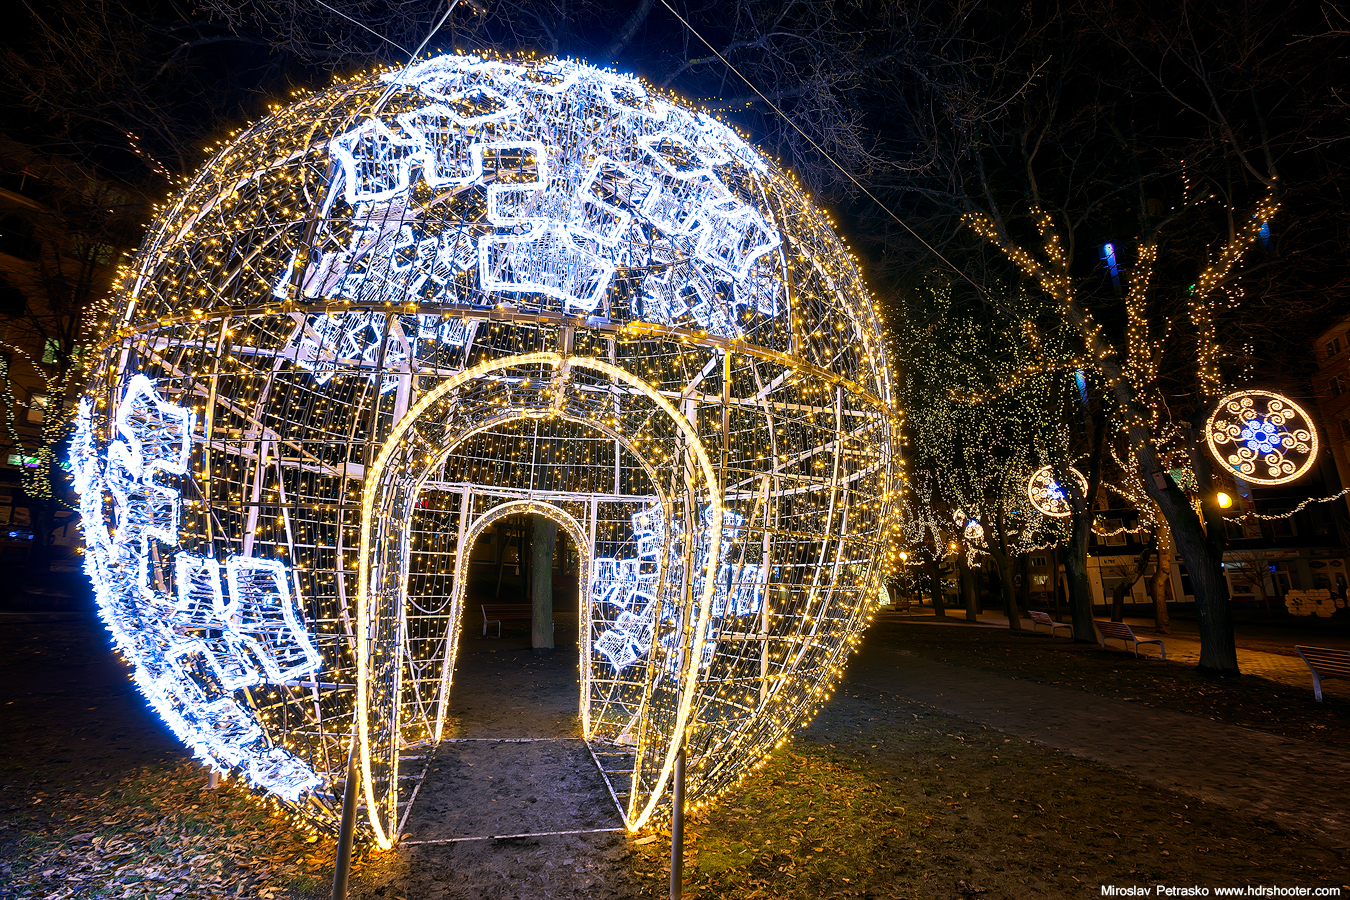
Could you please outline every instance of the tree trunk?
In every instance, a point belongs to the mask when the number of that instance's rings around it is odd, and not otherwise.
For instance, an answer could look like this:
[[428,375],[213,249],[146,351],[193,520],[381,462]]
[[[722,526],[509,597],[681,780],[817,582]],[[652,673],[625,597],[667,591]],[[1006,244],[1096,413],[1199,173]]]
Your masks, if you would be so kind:
[[51,564],[53,536],[55,528],[55,501],[50,499],[30,496],[27,500],[30,517],[30,525],[33,530],[33,540],[28,563],[28,570],[33,573],[49,573]]
[[532,607],[532,647],[536,654],[547,654],[554,650],[552,578],[552,566],[557,534],[557,524],[550,519],[535,515],[531,537],[530,572]]
[[1020,605],[1023,610],[1029,610],[1032,601],[1031,592],[1030,569],[1030,559],[1028,554],[1024,553],[1019,556],[1019,572],[1021,580],[1020,597]]
[[977,600],[974,575],[967,562],[964,550],[958,554],[958,581],[967,621],[973,622],[978,621]]
[[1111,622],[1123,622],[1123,609],[1124,597],[1131,592],[1134,585],[1143,575],[1156,548],[1157,540],[1155,535],[1136,559],[1128,581],[1123,581],[1113,588]]
[[926,562],[925,567],[929,576],[930,591],[935,617],[945,617],[945,599],[943,595],[943,588],[940,569],[940,563],[934,559]]
[[1162,634],[1170,634],[1170,623],[1167,602],[1167,595],[1170,590],[1172,555],[1170,538],[1165,532],[1159,545],[1157,567],[1150,586],[1155,609],[1155,632]]
[[1062,599],[1061,566],[1058,545],[1051,549],[1052,559],[1052,574],[1050,580],[1054,610],[1054,617],[1057,622],[1063,622]]
[[1086,424],[1090,432],[1091,450],[1089,460],[1086,495],[1080,497],[1077,479],[1065,478],[1057,468],[1056,477],[1060,484],[1067,487],[1066,492],[1073,510],[1067,556],[1065,562],[1073,636],[1076,643],[1096,643],[1093,621],[1093,601],[1087,563],[1088,546],[1095,514],[1096,498],[1099,490],[1106,435],[1105,419],[1099,412],[1086,417]]
[[[1141,483],[1146,493],[1154,500],[1170,528],[1175,548],[1187,567],[1195,594],[1201,644],[1200,669],[1222,674],[1238,674],[1235,642],[1226,584],[1221,571],[1222,553],[1215,554],[1213,546],[1207,541],[1198,517],[1185,495],[1167,476],[1158,459],[1153,437],[1147,424],[1148,417],[1139,407],[1130,381],[1123,371],[1114,348],[1109,344],[1099,328],[1072,297],[1064,296],[1069,320],[1082,333],[1129,424],[1127,430],[1131,447],[1138,463]],[[1210,483],[1197,468],[1196,475],[1202,490],[1209,490]],[[1205,459],[1203,452],[1192,455],[1193,465],[1198,458]],[[1202,466],[1208,475],[1208,465],[1202,461]]]
[[[1201,646],[1200,669],[1221,674],[1238,674],[1235,642],[1226,584],[1221,567],[1221,556],[1215,553],[1201,526],[1200,520],[1182,492],[1167,480],[1168,487],[1159,489],[1152,482],[1151,474],[1161,474],[1156,467],[1156,459],[1140,463],[1145,475],[1145,488],[1158,504],[1170,527],[1177,553],[1185,564],[1195,595]],[[1146,468],[1152,462],[1155,468]]]
[[1086,562],[1088,544],[1094,512],[1090,507],[1084,512],[1074,514],[1072,529],[1065,562],[1068,597],[1074,640],[1080,643],[1096,643],[1091,585]]
[[1020,613],[1015,586],[1015,569],[1019,558],[1008,552],[1008,536],[1004,512],[1001,505],[994,516],[995,540],[990,542],[990,553],[995,565],[995,573],[998,579],[1005,613],[1008,617],[1010,630],[1021,631]]
[[1020,619],[1021,612],[1016,594],[1015,579],[1015,572],[1017,564],[1017,558],[1005,555],[998,563],[1002,591],[1005,601],[1005,610],[1009,617],[1009,629],[1015,631],[1022,631],[1022,626]]

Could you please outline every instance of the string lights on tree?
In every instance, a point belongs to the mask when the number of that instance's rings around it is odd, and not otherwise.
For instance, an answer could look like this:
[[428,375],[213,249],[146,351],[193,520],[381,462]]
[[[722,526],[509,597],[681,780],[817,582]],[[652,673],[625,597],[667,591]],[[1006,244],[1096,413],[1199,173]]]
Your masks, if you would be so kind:
[[[524,513],[551,518],[573,538],[583,563],[579,716],[587,740],[628,761],[610,776],[632,830],[668,814],[670,776],[680,743],[688,747],[688,800],[696,809],[732,786],[822,705],[876,606],[904,478],[882,323],[853,258],[795,181],[723,123],[630,77],[564,60],[436,56],[401,71],[362,75],[292,103],[222,144],[185,190],[160,211],[139,254],[124,272],[95,347],[71,459],[89,550],[86,563],[105,620],[150,701],[195,751],[320,823],[332,825],[348,774],[359,782],[369,834],[384,847],[396,842],[423,769],[409,765],[445,734],[473,540],[503,518]],[[353,733],[359,770],[345,771]]]

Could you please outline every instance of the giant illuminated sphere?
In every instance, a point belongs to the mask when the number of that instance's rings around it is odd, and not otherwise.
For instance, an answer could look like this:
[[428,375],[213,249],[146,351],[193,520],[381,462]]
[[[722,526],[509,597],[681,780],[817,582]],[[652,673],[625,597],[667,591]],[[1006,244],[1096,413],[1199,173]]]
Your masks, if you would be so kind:
[[880,320],[850,254],[794,181],[724,124],[620,75],[571,62],[439,56],[398,72],[362,76],[291,104],[227,142],[160,215],[121,282],[80,411],[71,462],[82,504],[89,570],[103,616],[151,703],[199,754],[323,823],[334,819],[352,740],[370,832],[389,846],[423,769],[406,764],[442,738],[462,620],[470,547],[496,520],[525,512],[550,517],[572,537],[582,554],[579,713],[585,739],[624,762],[612,780],[633,830],[668,811],[671,773],[681,734],[688,744],[690,802],[708,803],[814,712],[832,688],[879,595],[884,532],[901,484],[890,379]]

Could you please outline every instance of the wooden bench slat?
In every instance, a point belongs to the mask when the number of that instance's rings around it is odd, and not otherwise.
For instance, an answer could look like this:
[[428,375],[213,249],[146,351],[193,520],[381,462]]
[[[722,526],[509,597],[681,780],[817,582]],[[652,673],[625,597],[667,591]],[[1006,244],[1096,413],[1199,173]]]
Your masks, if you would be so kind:
[[1094,624],[1100,633],[1102,649],[1106,649],[1106,641],[1110,639],[1120,640],[1125,643],[1133,642],[1133,650],[1135,657],[1139,656],[1138,647],[1142,644],[1155,644],[1159,646],[1162,660],[1166,660],[1165,645],[1161,639],[1139,639],[1127,624],[1094,620]]
[[1033,621],[1033,633],[1038,625],[1043,625],[1050,626],[1052,638],[1056,628],[1064,627],[1068,629],[1072,638],[1073,630],[1072,625],[1068,623],[1056,622],[1046,612],[1027,610]]
[[486,636],[488,624],[497,623],[497,636],[500,637],[502,625],[508,622],[513,623],[533,620],[533,608],[531,604],[510,604],[496,603],[494,604],[481,604],[480,609],[483,616],[482,636]]
[[1315,699],[1322,703],[1321,679],[1329,677],[1336,678],[1350,678],[1350,650],[1311,647],[1295,645],[1294,649],[1307,665],[1312,675]]

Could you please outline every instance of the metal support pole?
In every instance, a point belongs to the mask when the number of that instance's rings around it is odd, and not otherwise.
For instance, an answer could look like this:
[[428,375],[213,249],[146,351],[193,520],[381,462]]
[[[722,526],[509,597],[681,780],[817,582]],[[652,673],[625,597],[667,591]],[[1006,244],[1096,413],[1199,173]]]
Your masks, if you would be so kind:
[[356,736],[353,732],[349,753],[340,830],[338,840],[333,885],[332,900],[346,900],[348,888],[356,818],[358,775],[356,771]]
[[683,848],[685,800],[685,774],[686,752],[682,742],[676,756],[672,789],[673,795],[672,806],[671,847],[670,900],[679,900],[682,894]]
[[212,790],[218,789],[220,785],[220,773],[213,768],[208,768],[207,785],[207,789]]

